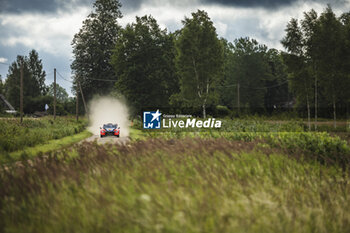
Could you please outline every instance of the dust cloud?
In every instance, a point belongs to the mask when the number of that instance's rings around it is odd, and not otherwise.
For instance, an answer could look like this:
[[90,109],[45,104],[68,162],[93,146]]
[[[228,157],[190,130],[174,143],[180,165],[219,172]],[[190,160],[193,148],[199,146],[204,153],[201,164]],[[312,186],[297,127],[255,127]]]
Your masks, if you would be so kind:
[[128,108],[123,101],[114,97],[95,97],[89,104],[89,116],[90,124],[88,130],[95,135],[98,135],[101,127],[105,124],[110,123],[117,124],[120,128],[120,133],[121,137],[129,136],[129,124],[130,126]]

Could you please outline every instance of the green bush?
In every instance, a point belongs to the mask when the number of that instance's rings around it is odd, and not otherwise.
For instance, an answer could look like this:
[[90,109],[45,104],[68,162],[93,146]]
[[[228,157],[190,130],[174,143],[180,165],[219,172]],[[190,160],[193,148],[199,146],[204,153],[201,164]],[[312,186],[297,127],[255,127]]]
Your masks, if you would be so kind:
[[225,117],[230,115],[231,113],[231,112],[227,106],[217,105],[216,107],[217,115],[220,117]]

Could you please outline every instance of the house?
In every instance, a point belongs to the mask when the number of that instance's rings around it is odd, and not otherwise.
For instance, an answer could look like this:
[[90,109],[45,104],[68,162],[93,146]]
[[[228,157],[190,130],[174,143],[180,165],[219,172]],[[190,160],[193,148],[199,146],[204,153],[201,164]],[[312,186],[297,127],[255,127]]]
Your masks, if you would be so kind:
[[1,93],[0,95],[0,105],[2,105],[5,110],[6,113],[15,114],[17,112],[14,108],[5,98]]

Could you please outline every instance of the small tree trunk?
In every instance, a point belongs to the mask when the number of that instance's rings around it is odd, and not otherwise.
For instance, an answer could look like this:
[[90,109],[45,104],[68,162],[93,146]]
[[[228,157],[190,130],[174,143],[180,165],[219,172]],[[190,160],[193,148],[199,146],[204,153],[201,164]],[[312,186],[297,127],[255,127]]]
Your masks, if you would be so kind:
[[203,110],[203,118],[206,118],[206,105],[204,102],[202,106]]
[[338,127],[337,126],[336,121],[336,108],[335,97],[333,94],[333,109],[334,123],[334,128]]
[[[315,123],[314,127],[316,131],[317,129],[317,119],[318,121],[317,117],[318,119],[317,113],[318,97],[318,91],[317,84],[318,86],[317,81],[318,81],[317,78],[317,74],[315,74]],[[315,68],[314,69],[315,71]]]
[[240,84],[238,81],[237,88],[237,104],[238,114],[240,114]]
[[306,97],[307,97],[307,106],[308,120],[308,125],[309,131],[311,131],[311,127],[310,116],[310,106],[308,93]]

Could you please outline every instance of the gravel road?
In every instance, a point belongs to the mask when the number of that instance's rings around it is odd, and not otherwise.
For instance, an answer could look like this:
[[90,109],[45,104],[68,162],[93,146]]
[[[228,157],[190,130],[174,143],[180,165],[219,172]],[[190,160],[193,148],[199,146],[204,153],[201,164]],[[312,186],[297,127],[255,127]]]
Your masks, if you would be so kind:
[[86,142],[91,142],[97,140],[97,143],[100,144],[104,144],[108,143],[113,144],[117,143],[120,144],[125,144],[129,142],[130,141],[129,137],[118,137],[120,138],[113,136],[109,136],[101,138],[100,137],[99,135],[94,135],[86,139],[81,142],[82,143],[88,141]]

